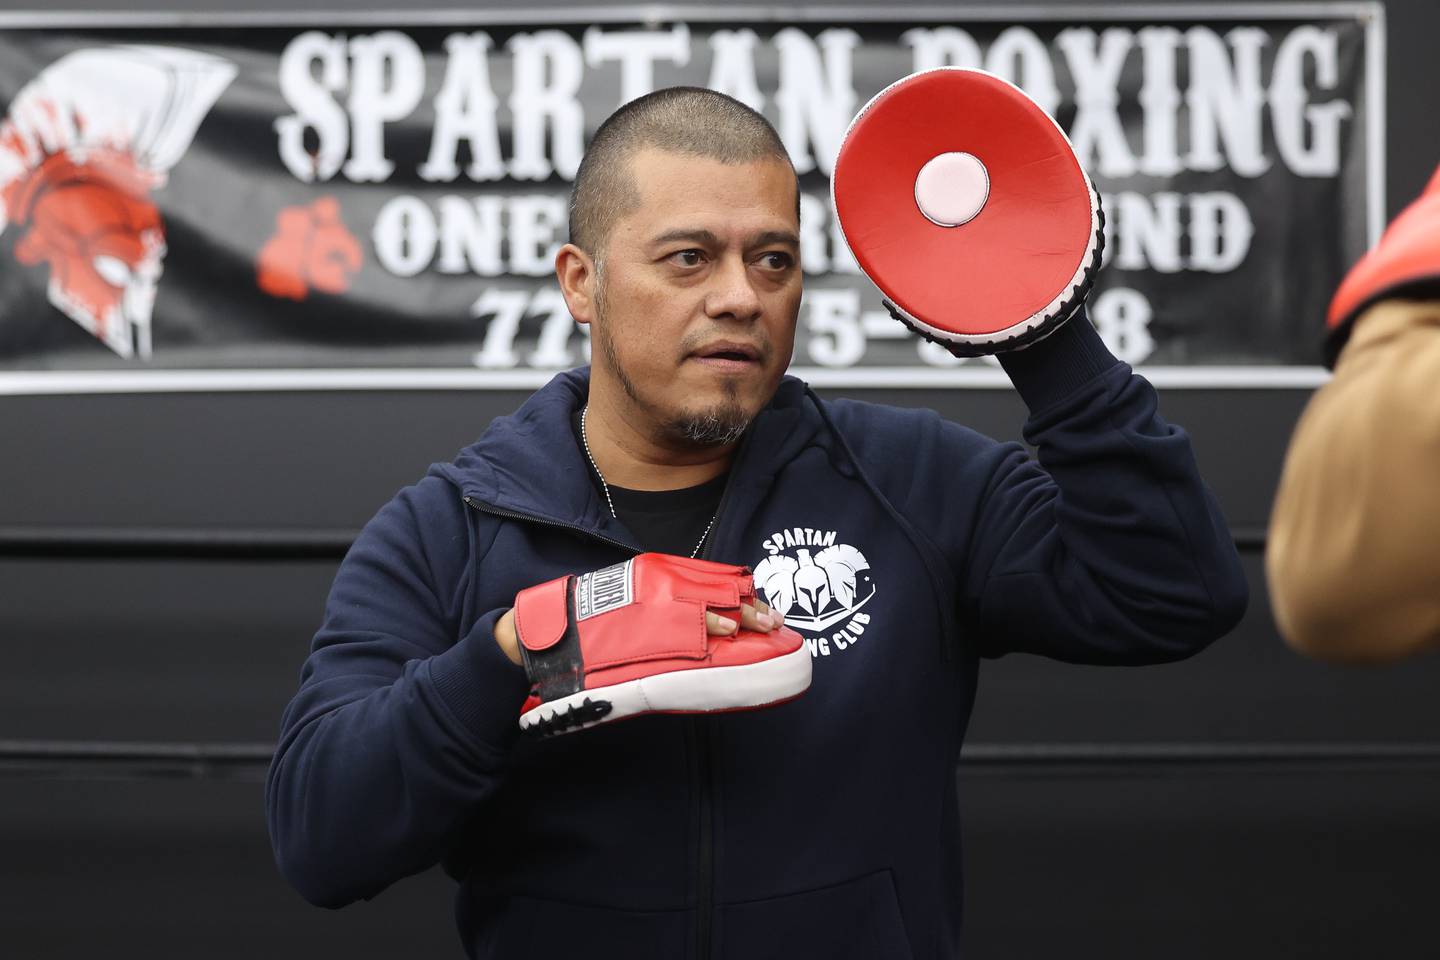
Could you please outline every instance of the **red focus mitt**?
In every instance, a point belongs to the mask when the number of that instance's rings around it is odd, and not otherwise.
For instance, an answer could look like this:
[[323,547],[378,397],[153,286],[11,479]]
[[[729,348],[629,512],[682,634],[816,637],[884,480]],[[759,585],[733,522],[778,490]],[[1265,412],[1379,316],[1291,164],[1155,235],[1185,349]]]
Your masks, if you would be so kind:
[[801,635],[784,627],[763,633],[739,627],[731,636],[711,636],[706,626],[706,610],[722,613],[740,623],[740,605],[756,603],[750,568],[649,552],[588,574],[564,576],[519,592],[515,604],[515,625],[524,666],[533,686],[519,721],[523,731],[544,735],[557,734],[644,713],[701,713],[751,709],[794,698],[809,688],[812,659]]
[[1052,332],[1075,312],[1087,296],[1103,250],[1103,218],[1099,199],[1060,126],[1018,87],[990,73],[962,68],[942,68],[910,75],[879,92],[854,119],[842,143],[832,177],[832,197],[841,230],[860,267],[879,288],[893,317],[959,356],[974,356],[1022,348]]

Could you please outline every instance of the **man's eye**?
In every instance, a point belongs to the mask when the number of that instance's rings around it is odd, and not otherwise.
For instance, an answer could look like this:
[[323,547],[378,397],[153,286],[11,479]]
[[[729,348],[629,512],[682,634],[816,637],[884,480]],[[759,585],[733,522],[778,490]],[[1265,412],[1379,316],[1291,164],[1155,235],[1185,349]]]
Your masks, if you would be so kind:
[[676,252],[670,255],[669,259],[678,265],[689,267],[697,266],[703,261],[703,252],[693,249],[689,249]]
[[793,259],[788,253],[778,252],[769,252],[762,255],[760,259],[762,263],[766,268],[777,271],[789,269],[793,264]]

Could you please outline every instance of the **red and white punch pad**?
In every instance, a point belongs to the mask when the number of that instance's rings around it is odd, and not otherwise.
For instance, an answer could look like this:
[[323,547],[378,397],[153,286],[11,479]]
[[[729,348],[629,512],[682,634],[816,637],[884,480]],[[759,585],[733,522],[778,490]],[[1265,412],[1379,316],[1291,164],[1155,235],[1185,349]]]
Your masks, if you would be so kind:
[[861,269],[880,289],[892,314],[917,332],[964,357],[1024,348],[1057,328],[1079,307],[1088,293],[1103,251],[1103,218],[1099,198],[1063,131],[1047,113],[1016,86],[986,71],[942,67],[912,75],[883,89],[859,112],[842,141],[832,177],[832,197],[841,230]]

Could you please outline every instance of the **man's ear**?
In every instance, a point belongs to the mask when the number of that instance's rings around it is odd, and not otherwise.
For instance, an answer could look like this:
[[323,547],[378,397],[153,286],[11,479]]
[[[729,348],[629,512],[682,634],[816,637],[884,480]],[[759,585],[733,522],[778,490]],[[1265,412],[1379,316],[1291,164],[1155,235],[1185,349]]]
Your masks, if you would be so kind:
[[571,316],[579,323],[588,325],[595,317],[596,284],[598,280],[596,265],[589,254],[572,243],[565,243],[556,254],[555,269],[559,286]]

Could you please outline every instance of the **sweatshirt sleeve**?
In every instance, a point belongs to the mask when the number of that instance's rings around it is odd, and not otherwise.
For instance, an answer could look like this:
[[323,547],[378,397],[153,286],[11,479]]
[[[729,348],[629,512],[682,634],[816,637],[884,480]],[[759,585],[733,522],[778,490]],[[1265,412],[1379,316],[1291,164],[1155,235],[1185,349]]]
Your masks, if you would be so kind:
[[1440,403],[1436,403],[1436,385],[1440,380],[1440,302],[1391,301],[1382,302],[1362,316],[1337,364],[1334,379],[1314,394],[1292,437],[1271,518],[1266,567],[1276,621],[1289,645],[1307,654],[1338,660],[1388,660],[1440,645]]
[[528,688],[523,669],[512,664],[494,641],[493,628],[504,610],[484,612],[463,636],[459,633],[470,546],[463,503],[447,482],[432,477],[401,492],[364,528],[339,568],[296,693],[283,715],[281,735],[266,784],[267,817],[276,860],[284,877],[311,903],[332,908],[375,895],[391,883],[438,863],[452,837],[495,787],[516,730],[516,720]]
[[[1003,365],[1031,412],[1023,434],[1037,452],[1034,460],[1017,444],[992,444],[963,469],[984,468],[984,492],[973,517],[965,526],[957,573],[964,611],[977,627],[982,656],[1022,650],[1070,662],[1132,664],[1169,661],[1189,656],[1234,627],[1244,613],[1249,591],[1227,523],[1201,477],[1187,434],[1159,417],[1154,387],[1111,355],[1083,313],[1059,331],[1029,349],[1000,356]],[[965,455],[963,444],[954,444],[950,455]]]

